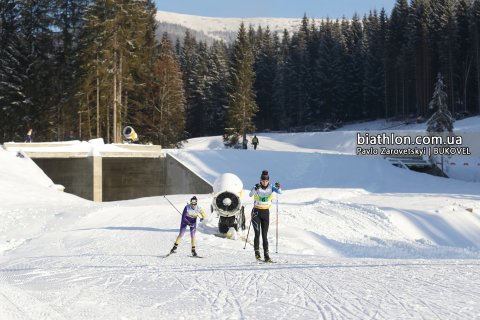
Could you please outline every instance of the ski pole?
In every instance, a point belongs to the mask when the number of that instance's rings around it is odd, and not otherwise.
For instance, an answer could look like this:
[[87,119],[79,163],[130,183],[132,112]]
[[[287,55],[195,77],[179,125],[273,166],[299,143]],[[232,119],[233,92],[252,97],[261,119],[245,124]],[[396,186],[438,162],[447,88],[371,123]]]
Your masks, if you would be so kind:
[[247,235],[245,242],[244,250],[246,249],[246,245],[248,240],[249,232],[251,225],[253,217],[253,214],[251,214],[251,219],[248,230]]
[[168,198],[167,199],[165,195],[164,197],[176,210],[181,216],[183,214],[170,202]]
[[277,195],[277,206],[276,223],[276,253],[278,253],[278,193]]

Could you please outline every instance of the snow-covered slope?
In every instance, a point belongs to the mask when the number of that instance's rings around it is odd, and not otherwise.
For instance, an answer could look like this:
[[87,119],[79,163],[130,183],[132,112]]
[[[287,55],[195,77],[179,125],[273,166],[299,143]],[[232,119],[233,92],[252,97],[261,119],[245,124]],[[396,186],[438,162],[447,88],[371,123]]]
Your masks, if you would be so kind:
[[256,30],[260,25],[263,28],[269,27],[272,33],[275,31],[282,33],[285,28],[292,34],[300,25],[301,19],[279,18],[224,18],[206,17],[190,15],[161,11],[157,11],[156,21],[179,25],[183,26],[191,30],[200,31],[213,38],[218,39],[222,39],[229,43],[234,38],[242,21],[244,22],[247,27],[251,24]]
[[197,30],[201,30],[207,33],[210,33],[216,31],[237,31],[242,20],[247,26],[251,23],[255,29],[260,25],[265,29],[268,25],[271,31],[276,31],[274,30],[282,31],[286,28],[290,33],[296,30],[300,24],[301,18],[297,19],[287,18],[264,18],[260,17],[256,18],[230,18],[208,17],[190,15],[161,11],[157,11],[156,19],[159,21],[163,21],[167,22],[180,24],[185,26],[190,29]]
[[[397,168],[380,158],[358,158],[351,153],[353,132],[339,131],[330,133],[261,134],[259,150],[224,150],[220,137],[191,139],[184,150],[168,150],[205,179],[212,181],[219,173],[232,172],[239,176],[246,188],[241,197],[248,215],[253,205],[247,191],[257,182],[263,169],[269,170],[272,182],[281,181],[283,193],[278,199],[278,254],[276,248],[277,201],[271,207],[269,239],[271,256],[278,264],[263,264],[254,261],[252,245],[240,240],[229,240],[216,237],[218,219],[209,211],[212,194],[198,195],[200,206],[207,212],[207,220],[198,224],[196,247],[203,259],[189,258],[190,240],[187,232],[176,254],[163,259],[177,238],[180,216],[163,196],[107,203],[95,203],[48,189],[49,180],[28,160],[0,149],[0,177],[2,181],[0,214],[0,319],[46,318],[51,319],[121,319],[175,319],[184,318],[207,319],[290,319],[372,319],[475,319],[480,313],[480,272],[480,184],[430,176]],[[167,197],[180,211],[192,195],[172,195]],[[476,132],[477,126],[472,119],[456,123],[457,127]],[[360,125],[365,130],[377,130],[385,123],[374,122]],[[22,192],[31,186],[28,196],[22,198]]]

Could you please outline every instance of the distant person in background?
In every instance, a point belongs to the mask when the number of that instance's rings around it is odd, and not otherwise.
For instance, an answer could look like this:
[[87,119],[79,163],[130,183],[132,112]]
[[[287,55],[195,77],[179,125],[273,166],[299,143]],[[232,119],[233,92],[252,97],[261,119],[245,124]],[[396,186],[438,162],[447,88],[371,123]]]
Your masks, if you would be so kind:
[[243,149],[248,149],[248,139],[246,139],[243,143]]
[[26,138],[25,143],[28,142],[32,143],[32,135],[33,129],[30,129],[28,133],[27,134]]
[[256,150],[257,146],[259,143],[259,141],[257,137],[256,138],[256,134],[252,140],[252,143],[254,147],[254,150]]
[[31,136],[31,141],[34,142],[34,138],[36,133],[36,130],[33,130]]
[[75,136],[73,131],[70,131],[70,135],[69,136],[70,140],[74,140]]

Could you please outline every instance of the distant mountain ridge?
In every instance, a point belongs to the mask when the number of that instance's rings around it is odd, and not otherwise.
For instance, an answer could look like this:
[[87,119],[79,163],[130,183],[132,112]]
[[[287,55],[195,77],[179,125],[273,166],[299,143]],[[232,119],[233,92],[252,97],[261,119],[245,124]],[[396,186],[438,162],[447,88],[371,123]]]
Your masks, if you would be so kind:
[[166,31],[175,42],[178,37],[182,41],[185,35],[187,28],[196,37],[197,41],[206,41],[209,45],[215,40],[223,40],[229,44],[235,40],[237,31],[242,20],[246,26],[252,24],[256,31],[259,25],[266,29],[268,25],[272,33],[276,32],[283,33],[283,29],[287,29],[291,34],[298,29],[302,19],[282,18],[225,18],[206,17],[174,13],[162,11],[157,11],[156,19],[158,22],[157,37],[161,37]]

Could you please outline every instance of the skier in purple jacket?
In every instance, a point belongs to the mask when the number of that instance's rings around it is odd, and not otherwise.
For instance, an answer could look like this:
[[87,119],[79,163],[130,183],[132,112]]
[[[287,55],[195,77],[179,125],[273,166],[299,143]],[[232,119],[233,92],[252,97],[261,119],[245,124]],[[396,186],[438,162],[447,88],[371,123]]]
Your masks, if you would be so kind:
[[174,245],[169,254],[175,253],[179,243],[184,235],[186,230],[186,227],[189,226],[190,230],[192,250],[192,256],[196,257],[198,256],[195,250],[195,236],[197,216],[200,214],[201,216],[200,221],[206,218],[204,211],[197,204],[197,200],[196,196],[193,196],[190,201],[190,203],[184,208],[181,221],[180,232]]

